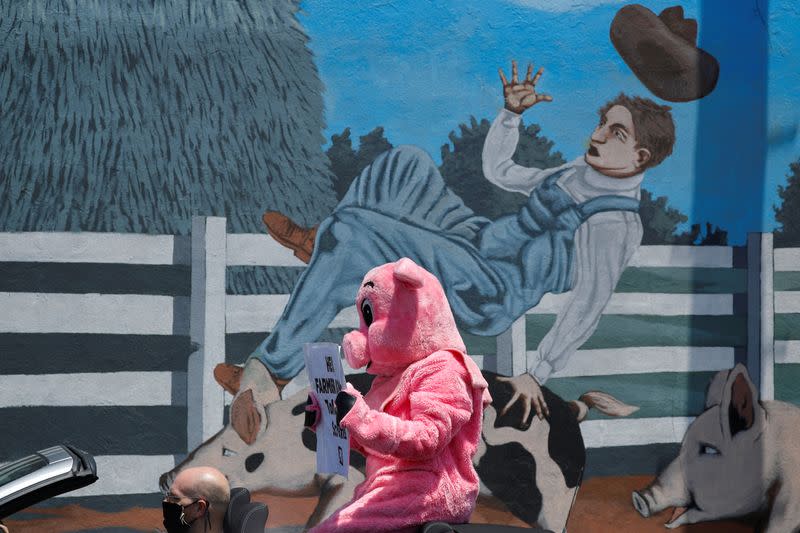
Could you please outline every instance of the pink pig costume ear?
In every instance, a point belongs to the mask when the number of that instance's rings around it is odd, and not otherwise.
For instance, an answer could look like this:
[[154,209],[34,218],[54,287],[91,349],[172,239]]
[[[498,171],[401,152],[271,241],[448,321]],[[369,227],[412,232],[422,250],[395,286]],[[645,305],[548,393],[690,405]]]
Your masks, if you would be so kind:
[[424,284],[425,274],[428,273],[410,259],[404,257],[396,262],[393,274],[395,279],[400,282],[413,289],[420,289]]

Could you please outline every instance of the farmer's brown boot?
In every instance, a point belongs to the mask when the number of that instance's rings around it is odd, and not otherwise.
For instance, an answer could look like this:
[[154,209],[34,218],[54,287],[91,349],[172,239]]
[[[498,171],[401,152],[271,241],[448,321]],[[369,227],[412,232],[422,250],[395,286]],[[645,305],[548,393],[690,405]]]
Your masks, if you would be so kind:
[[304,228],[298,225],[287,216],[277,211],[269,211],[263,214],[262,219],[270,236],[282,245],[293,250],[296,257],[308,264],[312,255],[318,225],[311,228]]

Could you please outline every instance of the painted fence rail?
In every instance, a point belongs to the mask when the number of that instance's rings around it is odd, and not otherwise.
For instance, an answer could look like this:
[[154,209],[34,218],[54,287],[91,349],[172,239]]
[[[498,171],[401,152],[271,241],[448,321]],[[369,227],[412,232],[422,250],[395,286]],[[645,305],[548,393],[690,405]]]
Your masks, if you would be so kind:
[[774,296],[775,306],[774,329],[774,391],[776,399],[800,404],[800,248],[787,248],[774,250]]
[[[224,217],[195,217],[190,238],[177,236],[92,233],[0,233],[0,422],[5,444],[0,444],[0,463],[38,447],[65,440],[94,452],[106,475],[79,495],[106,495],[156,492],[158,475],[174,466],[177,459],[222,428],[226,398],[212,377],[213,366],[222,361],[241,363],[275,323],[304,264],[266,235],[226,234]],[[800,249],[772,249],[771,234],[753,234],[747,248],[644,246],[637,252],[602,317],[596,332],[547,385],[566,399],[599,388],[641,408],[631,418],[615,420],[593,414],[581,427],[591,456],[612,468],[634,448],[673,453],[691,419],[701,411],[706,384],[713,372],[743,361],[756,373],[763,396],[800,401],[796,386],[800,358]],[[549,296],[496,339],[464,335],[470,352],[483,369],[518,375],[538,356],[536,349],[568,295]],[[246,275],[260,269],[276,275],[266,294],[230,294],[230,275]],[[325,335],[333,341],[358,322],[354,308],[342,310]]]

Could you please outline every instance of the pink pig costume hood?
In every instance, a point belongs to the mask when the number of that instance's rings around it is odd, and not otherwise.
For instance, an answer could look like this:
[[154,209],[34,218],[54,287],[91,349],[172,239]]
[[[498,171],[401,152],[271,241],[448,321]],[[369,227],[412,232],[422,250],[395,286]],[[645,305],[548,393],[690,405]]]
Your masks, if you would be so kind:
[[[466,348],[457,329],[453,315],[438,279],[409,259],[404,258],[394,263],[389,263],[375,268],[367,273],[356,299],[361,321],[359,330],[348,333],[343,340],[343,350],[349,365],[354,368],[360,368],[366,365],[369,373],[381,375],[391,375],[439,350],[453,350],[466,354]],[[373,317],[369,325],[364,322],[369,316]]]
[[367,371],[376,376],[368,393],[362,397],[349,383],[345,391],[356,398],[355,405],[340,422],[350,433],[351,446],[366,456],[366,479],[356,489],[352,500],[311,531],[317,532],[338,531],[358,532],[415,531],[423,523],[432,521],[467,522],[474,509],[480,483],[472,462],[479,442],[484,408],[491,402],[485,379],[466,351],[442,287],[437,278],[407,258],[372,269],[365,277],[356,299],[361,328],[344,336],[343,351],[352,368],[367,367]]

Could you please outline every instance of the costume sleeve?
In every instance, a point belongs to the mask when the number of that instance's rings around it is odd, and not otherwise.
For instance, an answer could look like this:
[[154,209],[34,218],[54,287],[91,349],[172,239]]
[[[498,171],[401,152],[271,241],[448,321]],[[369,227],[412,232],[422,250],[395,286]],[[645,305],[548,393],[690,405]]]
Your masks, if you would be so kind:
[[592,335],[624,269],[641,242],[642,228],[639,216],[633,213],[623,213],[623,220],[581,225],[576,233],[575,252],[576,256],[575,273],[575,283],[566,303],[559,313],[553,326],[540,343],[538,349],[538,357],[528,371],[542,386],[553,372],[563,369],[574,352]]
[[438,352],[426,358],[427,364],[412,377],[412,391],[409,395],[410,409],[410,419],[406,420],[382,411],[371,409],[356,390],[356,401],[351,411],[341,420],[341,425],[350,431],[352,439],[367,449],[385,455],[390,455],[404,459],[419,460],[430,458],[441,452],[465,423],[469,421],[472,415],[473,403],[467,371],[449,352]]
[[367,452],[364,447],[359,444],[353,437],[351,434],[349,441],[350,449],[355,451],[359,453],[364,456],[366,456]]
[[548,176],[552,169],[548,170],[519,166],[512,159],[519,140],[519,128],[521,116],[503,108],[493,122],[484,143],[482,155],[482,166],[484,175],[487,180],[506,190],[523,193],[527,195]]

